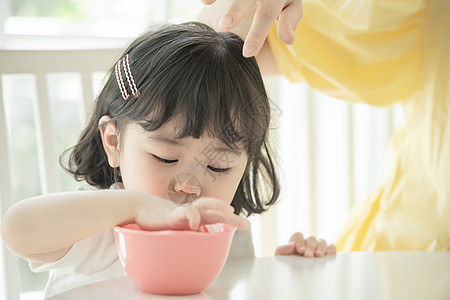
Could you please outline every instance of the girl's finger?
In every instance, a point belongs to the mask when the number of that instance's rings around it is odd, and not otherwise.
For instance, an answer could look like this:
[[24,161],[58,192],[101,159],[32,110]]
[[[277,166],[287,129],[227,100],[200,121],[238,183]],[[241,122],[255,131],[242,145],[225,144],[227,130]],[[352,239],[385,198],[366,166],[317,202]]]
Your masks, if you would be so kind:
[[224,213],[234,213],[234,208],[223,201],[213,198],[201,198],[195,201],[194,201],[192,206],[194,206],[198,209],[199,209],[201,213],[205,213],[208,210],[215,210],[220,211]]
[[290,239],[289,242],[294,244],[295,246],[294,250],[297,254],[302,255],[303,255],[306,249],[306,243],[303,235],[301,232],[297,232],[293,234]]
[[178,207],[174,209],[170,212],[169,217],[167,221],[170,229],[185,229],[198,230],[201,220],[201,216],[198,210],[192,206],[187,207]]
[[335,245],[331,244],[333,245],[329,245],[327,248],[326,254],[330,255],[335,254],[336,254],[336,249]]
[[290,242],[286,245],[278,246],[275,252],[275,255],[291,255],[295,254],[295,244]]
[[325,240],[321,239],[317,242],[317,246],[315,250],[314,255],[317,257],[321,257],[325,255],[327,251],[327,244]]
[[201,216],[198,210],[193,207],[188,207],[187,210],[186,216],[189,221],[189,226],[191,230],[195,230],[196,231],[199,229],[201,221]]
[[280,14],[278,18],[277,34],[284,43],[288,44],[292,44],[294,41],[294,34],[298,24],[302,18],[303,15],[302,0],[295,0],[284,7]]
[[242,20],[247,14],[252,6],[255,4],[256,0],[244,0],[246,1],[238,0],[234,0],[230,5],[227,10],[225,14],[219,23],[219,28],[225,30],[229,30],[233,28],[242,21]]
[[304,237],[302,233],[300,232],[296,232],[290,237],[289,242],[297,243],[303,241],[304,241]]
[[304,254],[305,257],[314,257],[314,252],[317,246],[317,242],[315,237],[311,236],[306,239],[306,248]]
[[211,224],[215,223],[220,222],[232,225],[236,227],[237,229],[242,230],[247,230],[249,227],[249,223],[241,217],[237,215],[231,213],[227,214],[222,213],[222,212],[211,210],[209,210],[201,215],[201,222],[204,224]]

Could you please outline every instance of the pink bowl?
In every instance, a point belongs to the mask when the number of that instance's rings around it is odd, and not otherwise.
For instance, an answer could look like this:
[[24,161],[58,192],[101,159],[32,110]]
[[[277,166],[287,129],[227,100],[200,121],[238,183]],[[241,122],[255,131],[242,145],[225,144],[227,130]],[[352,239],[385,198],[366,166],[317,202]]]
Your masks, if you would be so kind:
[[224,265],[228,255],[234,233],[237,228],[233,226],[221,223],[206,225],[208,233],[202,232],[178,230],[148,231],[143,230],[136,224],[132,224],[114,227],[115,238],[120,260],[131,280],[144,292],[169,295],[183,295],[200,293],[217,277]]

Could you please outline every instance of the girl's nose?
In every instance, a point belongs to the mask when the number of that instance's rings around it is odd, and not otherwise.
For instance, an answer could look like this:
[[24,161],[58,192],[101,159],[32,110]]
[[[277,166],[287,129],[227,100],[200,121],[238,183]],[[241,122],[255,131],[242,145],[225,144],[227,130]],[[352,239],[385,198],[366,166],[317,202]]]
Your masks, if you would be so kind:
[[191,179],[193,175],[186,180],[178,181],[175,182],[174,189],[175,192],[183,192],[187,194],[190,194],[194,196],[200,196],[201,192],[201,188],[198,183],[194,182],[196,181]]
[[192,202],[196,199],[199,198],[202,192],[201,184],[199,180],[195,175],[188,173],[182,173],[175,176],[171,181],[168,188],[168,193],[170,200],[171,200],[179,204],[184,204]]

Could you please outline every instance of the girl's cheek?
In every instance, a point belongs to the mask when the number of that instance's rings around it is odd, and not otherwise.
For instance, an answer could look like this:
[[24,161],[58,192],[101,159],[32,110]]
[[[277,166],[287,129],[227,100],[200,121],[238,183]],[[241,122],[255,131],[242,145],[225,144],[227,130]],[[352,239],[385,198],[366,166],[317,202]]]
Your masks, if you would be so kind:
[[211,192],[210,193],[209,197],[212,197],[217,198],[224,201],[228,204],[232,204],[231,203],[240,181],[240,177],[238,181],[237,178],[228,178],[224,177],[223,179],[229,179],[227,180],[217,180],[213,186],[207,190]]

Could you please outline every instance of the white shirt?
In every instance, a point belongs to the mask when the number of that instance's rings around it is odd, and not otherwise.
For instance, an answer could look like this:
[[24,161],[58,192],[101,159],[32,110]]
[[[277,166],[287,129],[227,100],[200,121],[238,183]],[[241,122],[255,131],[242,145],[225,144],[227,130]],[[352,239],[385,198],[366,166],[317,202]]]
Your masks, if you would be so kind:
[[[88,238],[75,243],[69,251],[63,257],[56,261],[38,266],[34,268],[30,265],[31,270],[35,272],[50,271],[49,276],[44,295],[45,298],[85,285],[121,276],[126,274],[121,264],[117,253],[113,230],[111,229],[103,233]],[[254,257],[254,249],[252,241],[251,229],[244,231],[236,231],[234,235],[229,255],[227,261],[237,258],[250,257]],[[94,190],[98,188],[90,186],[82,186],[79,190]],[[120,189],[122,185],[113,184],[110,189]]]

